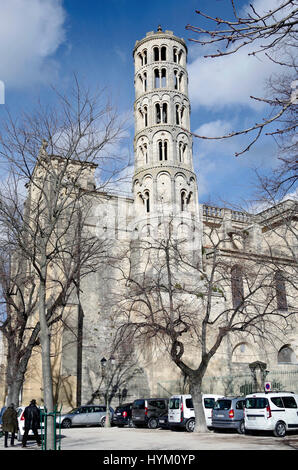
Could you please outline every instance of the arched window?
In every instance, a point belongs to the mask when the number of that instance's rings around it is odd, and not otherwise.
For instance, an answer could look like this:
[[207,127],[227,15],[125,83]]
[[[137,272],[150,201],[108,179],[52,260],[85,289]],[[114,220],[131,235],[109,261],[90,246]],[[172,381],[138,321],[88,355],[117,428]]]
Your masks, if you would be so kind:
[[185,161],[186,152],[187,146],[187,144],[183,142],[179,142],[179,161],[180,163]]
[[176,104],[176,124],[178,125],[182,125],[184,121],[183,120],[185,113],[185,107],[178,104]]
[[161,52],[160,56],[161,54],[161,59],[162,61],[166,61],[166,47],[164,46],[162,47],[161,48]]
[[157,69],[154,70],[154,87],[157,88],[166,87],[166,69],[162,68],[161,70]]
[[155,106],[156,114],[155,112],[156,116],[156,124],[160,124],[161,122],[161,112],[160,105],[158,102]]
[[147,89],[147,73],[145,72],[143,76],[143,91],[145,91],[146,93]]
[[275,274],[274,278],[275,278],[276,299],[277,303],[277,309],[282,310],[286,310],[288,309],[287,302],[286,289],[284,275],[282,271],[278,270]]
[[155,108],[155,112],[156,120],[155,118],[156,124],[164,123],[167,123],[167,118],[168,120],[167,113],[167,103],[159,104],[161,103],[156,103]]
[[154,61],[159,61],[159,49],[158,47],[154,47],[153,51],[154,57]]
[[289,346],[291,345],[285,345],[279,350],[278,355],[278,363],[290,363],[295,364],[297,363],[297,359],[295,353],[291,347]]
[[186,191],[181,191],[181,211],[184,211],[186,207]]
[[140,159],[141,157],[143,163],[147,164],[148,162],[148,157],[147,144],[145,143],[139,146],[139,151]]
[[168,141],[166,140],[160,140],[159,142],[158,140],[158,145],[159,161],[165,161],[167,160],[168,152]]
[[241,266],[237,265],[234,265],[231,270],[231,280],[232,296],[233,308],[235,309],[239,307],[243,302],[244,297],[243,280],[243,274]]
[[167,123],[167,103],[163,103],[162,110],[162,117],[163,123]]
[[182,50],[178,50],[175,46],[175,48],[173,48],[173,61],[178,64],[182,63],[181,62],[182,57],[183,53],[183,51]]
[[161,71],[161,87],[166,87],[166,69],[163,68]]
[[145,191],[144,195],[145,197],[145,204],[146,212],[149,213],[150,211],[150,198],[149,191]]
[[148,125],[148,113],[147,106],[144,106],[144,126],[147,127]]
[[143,53],[143,65],[146,65],[147,63],[147,50],[144,50]]

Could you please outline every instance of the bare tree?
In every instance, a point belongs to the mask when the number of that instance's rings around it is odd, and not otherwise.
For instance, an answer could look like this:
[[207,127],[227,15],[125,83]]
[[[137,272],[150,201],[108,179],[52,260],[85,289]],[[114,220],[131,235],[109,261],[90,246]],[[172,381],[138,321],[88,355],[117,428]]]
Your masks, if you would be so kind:
[[[271,341],[278,336],[292,319],[293,309],[281,309],[277,307],[276,285],[274,275],[279,260],[276,256],[273,263],[270,253],[261,257],[243,248],[246,237],[246,232],[223,234],[214,224],[205,235],[203,260],[196,262],[186,238],[178,239],[170,221],[164,238],[152,236],[135,242],[135,249],[138,253],[138,257],[128,256],[125,263],[131,262],[129,271],[120,269],[128,288],[125,298],[118,300],[124,315],[121,331],[130,331],[139,343],[142,340],[150,341],[165,349],[173,362],[187,379],[193,399],[196,418],[195,432],[207,431],[202,404],[202,383],[211,361],[228,336],[243,333],[250,335],[257,341]],[[243,245],[231,254],[231,248],[227,249],[227,244]],[[134,264],[132,260],[138,258],[138,262]]]
[[103,397],[107,410],[106,417],[101,424],[105,424],[105,427],[110,427],[111,423],[110,406],[113,400],[118,397],[120,403],[123,399],[127,397],[128,390],[133,380],[143,373],[139,365],[139,361],[134,347],[133,338],[128,330],[124,336],[115,336],[108,349],[104,350],[108,360],[104,356],[101,360],[101,369],[99,373],[100,378],[98,382],[98,387],[93,392],[88,404],[91,404],[97,398]]
[[269,107],[269,112],[261,122],[256,123],[249,127],[231,132],[225,135],[211,137],[194,134],[193,135],[202,139],[225,139],[241,135],[254,134],[248,145],[235,154],[238,156],[248,151],[259,138],[263,132],[274,137],[290,137],[297,127],[297,67],[296,58],[298,14],[297,0],[280,0],[279,5],[264,13],[258,12],[251,3],[243,18],[238,13],[235,0],[230,0],[233,14],[233,19],[226,19],[218,17],[213,17],[200,11],[196,11],[200,18],[211,22],[214,26],[209,29],[199,26],[186,25],[186,29],[195,33],[199,37],[190,40],[203,46],[208,44],[218,46],[215,52],[205,56],[214,59],[237,53],[240,49],[249,47],[248,55],[255,56],[259,54],[265,54],[268,59],[276,63],[280,68],[278,83],[283,86],[281,92],[275,94],[274,87],[270,88],[269,98],[252,96],[251,99],[264,103]]
[[[15,120],[9,113],[0,133],[0,157],[16,183],[12,191],[1,191],[0,202],[1,246],[8,247],[14,259],[23,261],[22,273],[26,281],[23,286],[26,308],[24,325],[27,335],[33,321],[39,332],[39,339],[41,346],[44,404],[49,413],[53,413],[53,384],[51,366],[51,326],[62,319],[64,308],[70,295],[79,294],[81,278],[95,269],[104,251],[102,243],[87,226],[89,218],[92,214],[92,196],[97,188],[94,171],[100,171],[99,188],[104,188],[108,181],[114,181],[121,170],[119,160],[113,159],[113,145],[121,139],[123,124],[110,104],[106,103],[103,96],[83,89],[75,77],[74,88],[66,95],[56,94],[56,102],[52,108],[39,106],[36,112],[21,115]],[[49,417],[47,442],[49,450],[54,446],[53,423]],[[26,198],[20,196],[20,183],[25,183],[28,191]],[[27,303],[34,285],[34,308]],[[11,300],[3,322],[3,326],[11,313]],[[13,260],[10,269],[15,272],[18,261]],[[11,328],[13,332],[15,315],[11,315]],[[19,316],[19,305],[13,311]]]

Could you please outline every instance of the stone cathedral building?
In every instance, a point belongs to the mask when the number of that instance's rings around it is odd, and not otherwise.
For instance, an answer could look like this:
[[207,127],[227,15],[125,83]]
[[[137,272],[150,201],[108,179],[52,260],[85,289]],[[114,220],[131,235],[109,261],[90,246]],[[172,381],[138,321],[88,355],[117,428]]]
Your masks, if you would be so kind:
[[[289,246],[297,257],[297,234],[288,229],[288,220],[293,218],[294,201],[286,201],[277,206],[257,214],[253,214],[199,204],[199,190],[193,166],[192,141],[190,130],[191,107],[188,95],[187,50],[185,42],[170,31],[164,31],[159,27],[156,32],[150,32],[142,39],[136,42],[133,53],[135,70],[135,96],[134,109],[135,125],[134,148],[134,173],[132,181],[132,197],[92,191],[93,209],[88,225],[101,237],[112,240],[115,246],[130,247],[133,240],[159,234],[163,221],[172,218],[175,234],[186,236],[194,257],[199,259],[203,254],[208,262],[209,235],[216,228],[226,241],[220,247],[223,254],[229,260],[235,259],[234,265],[238,268],[244,258],[259,259],[269,255],[268,247],[276,246],[275,259],[277,265],[294,266],[293,257],[284,251]],[[57,401],[64,404],[64,409],[88,402],[100,383],[102,360],[109,359],[109,341],[111,329],[112,294],[119,295],[117,282],[107,282],[106,269],[99,267],[98,272],[90,276],[81,283],[80,309],[74,299],[61,340],[61,353],[54,367],[54,381],[57,388]],[[264,350],[262,345],[241,334],[227,339],[213,359],[204,382],[204,391],[217,393],[244,393],[243,386],[251,381],[251,365],[258,361],[266,367],[267,380],[298,390],[298,350],[297,323],[288,331],[283,331],[274,344]],[[162,351],[152,353],[148,350],[144,352],[139,374],[128,380],[119,392],[119,398],[125,387],[125,401],[144,396],[168,396],[184,388],[183,379],[179,370]],[[35,355],[23,389],[22,402],[27,403],[33,396],[41,403],[42,397],[40,374],[36,373]],[[276,298],[277,308],[286,309],[292,312],[297,307],[283,279],[278,277],[279,269],[276,276],[277,293]],[[82,186],[89,190],[93,186],[94,167],[90,166]],[[229,302],[235,301],[232,283]],[[245,234],[244,241],[236,237],[240,233]],[[102,402],[100,392],[95,400]],[[281,248],[280,239],[287,240]]]

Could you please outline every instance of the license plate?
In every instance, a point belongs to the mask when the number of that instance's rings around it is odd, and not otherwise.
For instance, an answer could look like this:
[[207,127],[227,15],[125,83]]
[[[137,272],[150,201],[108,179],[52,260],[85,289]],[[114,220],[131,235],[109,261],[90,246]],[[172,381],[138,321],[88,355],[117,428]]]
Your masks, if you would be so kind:
[[255,417],[253,416],[248,416],[248,419],[251,420],[255,420]]
[[117,416],[121,416],[121,413],[120,412],[115,414],[117,414]]
[[141,419],[140,417],[135,417],[136,420]]
[[217,417],[219,418],[223,418],[225,416],[222,414],[218,414]]

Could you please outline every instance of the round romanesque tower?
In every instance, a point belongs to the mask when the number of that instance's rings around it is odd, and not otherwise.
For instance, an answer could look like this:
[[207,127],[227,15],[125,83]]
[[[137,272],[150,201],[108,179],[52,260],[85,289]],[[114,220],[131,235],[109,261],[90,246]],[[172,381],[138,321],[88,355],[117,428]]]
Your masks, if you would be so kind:
[[134,150],[135,154],[135,170],[133,180],[133,189],[135,204],[135,218],[136,230],[141,236],[151,234],[152,230],[157,228],[165,217],[173,217],[177,232],[193,236],[198,227],[199,217],[199,209],[196,176],[193,169],[192,146],[192,138],[190,132],[190,104],[188,96],[187,49],[184,40],[175,36],[172,31],[163,31],[160,26],[156,32],[148,32],[146,37],[136,42],[134,50],[135,76],[135,102],[134,106],[135,128]]

